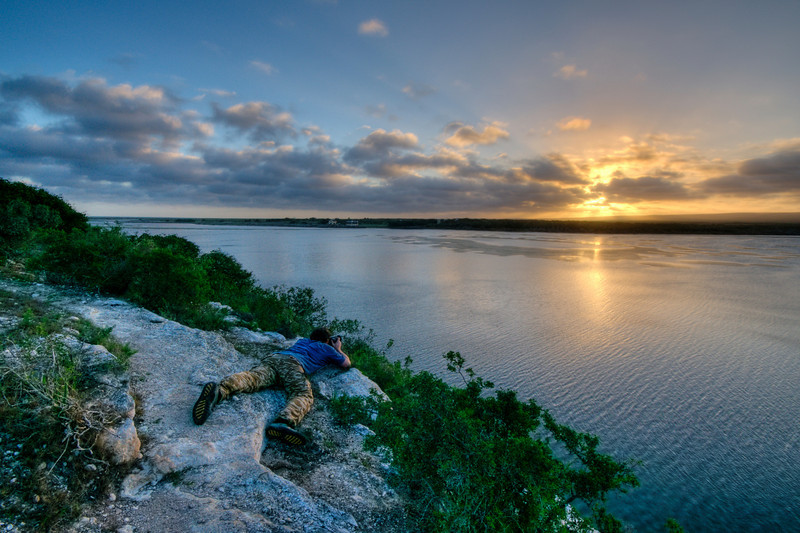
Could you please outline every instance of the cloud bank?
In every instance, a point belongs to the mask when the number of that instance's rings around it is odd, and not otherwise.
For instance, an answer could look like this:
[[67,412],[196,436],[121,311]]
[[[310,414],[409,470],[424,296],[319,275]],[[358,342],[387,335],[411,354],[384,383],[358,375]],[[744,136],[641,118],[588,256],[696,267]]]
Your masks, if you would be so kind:
[[[686,140],[667,135],[622,139],[620,149],[586,157],[554,152],[521,160],[481,157],[475,149],[514,140],[510,131],[501,123],[470,124],[456,121],[443,125],[441,141],[422,142],[413,131],[374,129],[349,146],[339,145],[314,124],[299,124],[293,114],[276,104],[260,100],[226,104],[182,99],[160,86],[111,85],[99,77],[72,81],[42,75],[5,78],[0,84],[0,176],[36,183],[72,202],[162,205],[166,216],[174,205],[229,208],[282,209],[374,214],[423,214],[447,216],[542,216],[554,213],[581,213],[585,205],[634,206],[731,198],[800,200],[800,141],[787,142],[752,159],[729,163],[709,161],[681,143]],[[588,119],[570,117],[564,128],[583,131],[591,125]],[[205,89],[204,97],[232,99],[235,93]]]

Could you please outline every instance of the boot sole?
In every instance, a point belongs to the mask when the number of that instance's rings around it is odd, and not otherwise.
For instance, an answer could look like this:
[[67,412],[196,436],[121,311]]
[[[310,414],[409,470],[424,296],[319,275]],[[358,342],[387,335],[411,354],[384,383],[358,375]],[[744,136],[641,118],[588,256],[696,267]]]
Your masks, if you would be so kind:
[[267,437],[285,442],[286,443],[296,446],[300,446],[305,444],[307,440],[302,434],[288,427],[267,426],[266,433]]
[[203,388],[199,398],[195,404],[192,411],[193,420],[196,425],[202,425],[208,418],[215,405],[215,399],[217,387],[216,383],[211,382],[206,384]]

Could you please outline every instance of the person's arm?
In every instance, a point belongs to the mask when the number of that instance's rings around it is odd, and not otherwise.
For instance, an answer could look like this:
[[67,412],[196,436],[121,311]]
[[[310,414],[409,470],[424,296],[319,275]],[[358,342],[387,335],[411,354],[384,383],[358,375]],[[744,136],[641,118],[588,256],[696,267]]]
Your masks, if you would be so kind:
[[344,361],[339,364],[340,367],[346,369],[351,368],[352,364],[349,357],[342,349],[342,341],[340,336],[332,344],[333,348],[342,355],[344,356]]

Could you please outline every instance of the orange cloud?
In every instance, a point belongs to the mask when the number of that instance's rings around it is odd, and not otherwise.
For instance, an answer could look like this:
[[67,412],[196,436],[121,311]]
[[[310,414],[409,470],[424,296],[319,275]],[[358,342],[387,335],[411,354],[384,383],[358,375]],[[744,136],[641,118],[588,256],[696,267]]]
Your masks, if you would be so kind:
[[481,132],[472,126],[456,123],[452,123],[445,130],[454,130],[454,133],[445,141],[448,145],[456,147],[464,147],[477,144],[486,145],[494,144],[502,139],[508,139],[510,136],[508,132],[501,128],[499,124],[495,123],[485,126]]
[[367,21],[362,22],[359,26],[359,34],[366,35],[371,35],[375,36],[384,37],[388,36],[389,32],[384,22],[383,22],[378,19],[372,19]]
[[561,120],[557,125],[560,130],[565,131],[584,131],[590,128],[591,124],[591,120],[586,118],[578,117],[568,117]]
[[554,75],[555,76],[566,80],[571,79],[580,78],[584,78],[588,76],[588,71],[584,69],[579,71],[576,65],[570,65],[566,65],[560,68]]

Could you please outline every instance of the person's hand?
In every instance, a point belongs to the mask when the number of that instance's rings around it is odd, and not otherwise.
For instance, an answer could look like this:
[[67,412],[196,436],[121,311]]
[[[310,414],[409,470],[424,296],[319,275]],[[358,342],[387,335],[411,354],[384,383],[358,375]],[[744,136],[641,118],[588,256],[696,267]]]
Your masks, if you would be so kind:
[[337,336],[336,338],[332,340],[332,345],[337,351],[341,351],[342,347],[342,340],[340,336]]

